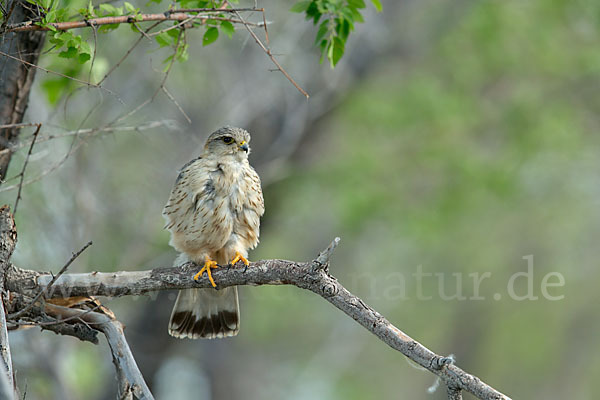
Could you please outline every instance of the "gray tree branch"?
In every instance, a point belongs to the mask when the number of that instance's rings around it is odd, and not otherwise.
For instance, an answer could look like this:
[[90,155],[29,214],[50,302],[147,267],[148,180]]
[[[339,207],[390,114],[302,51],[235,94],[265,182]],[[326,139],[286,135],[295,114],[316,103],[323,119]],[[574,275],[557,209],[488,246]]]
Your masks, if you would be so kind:
[[47,304],[45,308],[48,313],[62,321],[70,318],[80,320],[100,331],[105,335],[110,348],[114,365],[116,370],[118,385],[118,398],[125,400],[133,399],[148,400],[153,400],[154,398],[147,385],[136,363],[125,337],[122,324],[118,321],[105,314],[95,311],[81,310]]
[[8,337],[8,330],[5,309],[5,292],[4,288],[7,271],[10,267],[10,259],[16,246],[17,234],[13,217],[7,205],[0,208],[0,308],[0,361],[1,365],[0,370],[0,398],[12,399],[17,397],[15,391],[11,352]]
[[[247,269],[242,266],[224,266],[214,271],[212,275],[219,288],[238,285],[291,285],[314,292],[348,315],[384,342],[442,379],[455,399],[462,389],[481,399],[498,399],[508,400],[508,397],[452,363],[450,359],[436,354],[410,337],[392,324],[380,314],[346,289],[328,272],[329,258],[339,240],[337,239],[314,260],[309,262],[298,262],[283,260],[263,260],[251,263]],[[76,274],[62,274],[51,287],[49,284],[53,278],[51,274],[20,269],[13,266],[9,269],[7,279],[7,288],[33,297],[40,291],[44,291],[45,298],[57,298],[73,296],[107,296],[111,297],[140,294],[161,290],[197,288],[210,288],[211,284],[205,275],[196,282],[191,277],[198,271],[199,266],[193,263],[186,263],[180,266],[143,271],[125,271],[110,273],[97,272]]]
[[2,362],[0,373],[0,399],[7,399],[9,400],[14,398],[14,383],[13,376],[12,361],[9,344],[6,319],[4,307],[4,304],[0,304],[0,346],[1,364]]

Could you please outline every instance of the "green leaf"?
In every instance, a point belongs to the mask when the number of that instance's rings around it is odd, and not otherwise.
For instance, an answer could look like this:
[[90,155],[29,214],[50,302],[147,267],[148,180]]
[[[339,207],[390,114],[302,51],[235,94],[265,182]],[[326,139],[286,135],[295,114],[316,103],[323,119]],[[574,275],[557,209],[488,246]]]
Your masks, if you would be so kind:
[[216,41],[219,35],[219,33],[218,29],[214,27],[209,27],[206,31],[203,37],[203,41],[202,42],[203,46],[206,46]]
[[366,7],[364,0],[348,0],[348,5],[352,8],[358,9],[362,9]]
[[61,97],[65,90],[68,89],[70,81],[66,78],[59,78],[57,79],[48,79],[43,81],[41,85],[44,91],[49,102],[53,105],[55,105]]
[[322,41],[323,39],[328,32],[329,30],[329,20],[325,20],[321,22],[321,23],[318,30],[315,41],[315,45]]
[[309,6],[306,11],[306,19],[308,20],[313,19],[313,23],[316,25],[320,19],[322,15],[323,14],[319,11],[319,7],[318,7],[315,2],[311,2]]
[[64,58],[73,58],[77,56],[77,49],[74,47],[68,47],[68,49],[59,53],[59,57]]
[[87,61],[91,59],[91,54],[87,53],[80,53],[78,56],[78,62],[81,64],[83,64],[87,62]]
[[107,16],[119,16],[123,14],[123,12],[122,8],[118,8],[113,6],[112,5],[107,3],[102,3],[104,4],[100,4],[99,8],[104,14],[102,15]]
[[126,10],[129,14],[137,13],[136,12],[136,8],[130,3],[126,1],[123,3]]
[[163,47],[170,46],[172,42],[171,38],[168,34],[168,32],[163,32],[155,37],[156,40],[160,47]]
[[364,19],[361,13],[357,10],[352,10],[352,18],[354,22],[363,23],[364,21]]
[[299,13],[305,12],[308,8],[311,5],[312,1],[299,1],[290,8],[290,12]]
[[382,5],[380,1],[381,0],[371,0],[372,3],[375,7],[378,12],[381,12],[382,10]]
[[[172,29],[166,32],[170,37],[174,39],[173,43],[175,43],[175,42],[179,36],[180,32],[180,30],[178,29]],[[174,22],[174,24],[177,24],[177,22]]]
[[228,21],[222,21],[221,24],[221,30],[230,38],[231,38],[235,31],[235,29],[232,23]]
[[38,4],[43,8],[47,10],[50,6],[51,2],[51,0],[39,0]]
[[80,44],[79,49],[80,53],[86,53],[91,54],[92,52],[91,47],[86,41],[82,41]]
[[109,24],[100,26],[100,27],[98,30],[99,32],[104,33],[108,32],[112,30],[118,29],[118,28],[122,25],[117,23],[115,24]]
[[180,62],[184,62],[187,61],[189,55],[187,50],[188,48],[188,44],[183,44],[185,45],[180,45],[176,53],[176,60]]
[[47,13],[44,19],[46,23],[49,23],[56,22],[56,14],[57,14],[56,10],[52,10]]
[[328,53],[328,57],[330,61],[330,65],[332,69],[333,69],[342,57],[344,52],[345,43],[340,39],[336,37],[332,42],[329,49]]
[[346,40],[349,34],[352,27],[351,23],[346,19],[339,20],[339,18],[336,22],[336,32],[340,38],[344,41]]

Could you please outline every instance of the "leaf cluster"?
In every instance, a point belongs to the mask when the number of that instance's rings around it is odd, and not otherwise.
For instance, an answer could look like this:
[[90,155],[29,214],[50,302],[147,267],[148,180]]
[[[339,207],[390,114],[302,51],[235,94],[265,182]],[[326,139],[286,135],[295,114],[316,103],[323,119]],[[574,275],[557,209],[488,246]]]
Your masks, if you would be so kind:
[[[309,0],[307,1],[298,1],[290,10],[291,12],[304,13],[307,20],[312,20],[315,25],[319,25],[315,41],[315,45],[319,46],[321,53],[321,57],[320,62],[322,63],[325,58],[329,61],[331,68],[335,67],[344,54],[345,46],[350,33],[354,28],[355,23],[365,22],[360,10],[366,9],[366,5],[364,0]],[[382,8],[380,0],[370,0],[377,10],[381,12]]]
[[[91,36],[89,30],[58,30],[57,23],[86,20],[98,18],[127,16],[130,27],[134,32],[139,33],[140,26],[137,22],[142,22],[144,12],[127,1],[118,6],[108,3],[102,3],[95,6],[91,0],[26,0],[39,10],[39,18],[35,19],[36,24],[49,30],[49,42],[52,47],[48,57],[56,72],[73,77],[81,77],[84,71],[84,67],[93,57],[94,52],[93,47],[88,41]],[[290,11],[305,13],[307,19],[319,26],[315,41],[321,51],[321,63],[326,57],[332,68],[337,64],[343,55],[348,36],[353,29],[355,23],[364,22],[361,12],[366,6],[364,0],[312,0],[308,1],[298,1]],[[187,11],[191,18],[184,23],[175,21],[167,28],[150,35],[154,38],[159,48],[172,48],[172,53],[164,59],[167,70],[173,61],[185,62],[188,58],[188,47],[186,29],[190,27],[201,27],[205,29],[201,42],[203,46],[215,43],[221,34],[231,38],[236,29],[228,19],[232,17],[231,13],[219,12],[220,2],[213,0],[171,0],[170,10],[182,9],[187,10],[202,9],[211,11],[206,13]],[[50,78],[43,86],[50,101],[54,103],[74,85],[66,78]],[[116,30],[121,24],[114,23],[99,25],[94,28],[94,33],[106,33]],[[370,0],[377,10],[381,10],[380,0]],[[164,0],[151,0],[146,6],[152,3],[159,4]],[[192,17],[202,13],[202,19]],[[232,4],[239,0],[230,0]]]

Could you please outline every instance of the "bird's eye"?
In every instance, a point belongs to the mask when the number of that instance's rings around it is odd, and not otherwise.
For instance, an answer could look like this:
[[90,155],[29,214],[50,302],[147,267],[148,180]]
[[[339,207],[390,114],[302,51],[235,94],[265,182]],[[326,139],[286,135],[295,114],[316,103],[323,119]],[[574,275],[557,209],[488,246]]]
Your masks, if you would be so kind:
[[224,138],[222,139],[225,144],[231,144],[233,142],[233,138],[228,136],[224,136],[226,137],[222,137]]

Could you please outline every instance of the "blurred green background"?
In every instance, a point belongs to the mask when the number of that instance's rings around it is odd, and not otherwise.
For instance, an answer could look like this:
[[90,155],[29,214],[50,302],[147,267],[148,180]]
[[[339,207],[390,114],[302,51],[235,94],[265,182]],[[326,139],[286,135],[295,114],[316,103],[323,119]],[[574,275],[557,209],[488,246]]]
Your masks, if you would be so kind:
[[[263,2],[268,11],[271,44],[288,70],[312,96],[307,102],[280,74],[269,72],[270,62],[243,32],[203,49],[200,32],[190,44],[190,61],[175,66],[166,85],[190,118],[190,125],[164,94],[121,124],[128,127],[159,119],[171,128],[104,134],[44,142],[36,146],[27,174],[31,179],[60,161],[73,145],[80,146],[60,167],[25,188],[17,216],[19,243],[14,259],[18,266],[55,271],[89,239],[95,243],[71,268],[70,272],[144,269],[171,264],[175,256],[160,214],[180,166],[199,153],[205,136],[224,124],[243,126],[253,135],[251,160],[263,178],[266,207],[259,246],[250,259],[310,260],[337,235],[343,239],[332,260],[331,271],[340,282],[408,334],[440,355],[455,354],[459,366],[515,399],[592,399],[600,369],[599,319],[600,157],[600,2],[588,0],[472,1],[383,1],[384,13],[369,12],[348,43],[345,57],[334,71],[318,63],[318,50],[311,47],[316,28],[288,10],[291,3]],[[312,399],[445,398],[445,391],[426,392],[435,380],[316,295],[291,287],[246,287],[241,290],[242,330],[237,338],[212,341],[181,341],[168,337],[166,327],[175,292],[105,301],[123,323],[135,356],[157,398],[234,399]],[[114,372],[105,342],[97,346],[34,329],[10,334],[19,384],[29,399],[113,398],[115,390]],[[121,98],[83,88],[52,108],[39,87],[44,78],[40,73],[27,118],[45,123],[44,135],[82,127],[97,127],[134,108],[153,93],[161,79],[162,52],[149,43],[140,47],[106,82]],[[114,65],[136,38],[130,35],[127,40],[98,43],[98,67]],[[536,300],[519,300],[508,291],[512,276],[516,295],[525,296],[531,283]],[[25,153],[11,162],[12,175],[19,173]],[[528,260],[534,260],[531,281],[513,274],[528,271]],[[553,272],[549,282],[565,284],[542,291],[543,278]],[[2,202],[14,203],[15,191],[1,192]],[[474,293],[473,277],[487,276]]]

